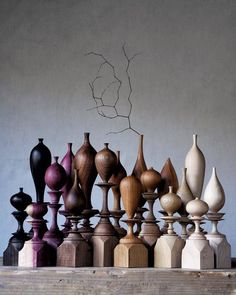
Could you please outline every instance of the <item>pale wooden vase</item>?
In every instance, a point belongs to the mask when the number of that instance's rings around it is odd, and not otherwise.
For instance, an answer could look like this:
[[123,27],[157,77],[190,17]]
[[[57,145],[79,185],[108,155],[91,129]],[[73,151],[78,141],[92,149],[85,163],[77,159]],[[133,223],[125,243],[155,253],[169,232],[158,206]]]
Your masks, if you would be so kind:
[[186,179],[190,189],[194,197],[201,197],[204,180],[205,172],[205,158],[202,152],[199,148],[197,144],[197,136],[195,133],[193,136],[193,144],[191,148],[187,154],[185,160],[185,166],[187,169]]

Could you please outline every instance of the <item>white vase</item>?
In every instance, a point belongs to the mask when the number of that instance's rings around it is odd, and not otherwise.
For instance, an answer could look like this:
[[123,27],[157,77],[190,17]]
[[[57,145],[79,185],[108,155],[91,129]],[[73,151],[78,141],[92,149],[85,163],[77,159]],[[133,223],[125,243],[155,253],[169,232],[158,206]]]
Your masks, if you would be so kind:
[[215,167],[213,167],[213,169],[211,177],[206,187],[204,194],[204,201],[208,204],[210,211],[215,213],[219,211],[224,205],[225,201],[225,195],[224,190],[217,176]]
[[204,181],[205,171],[205,158],[202,152],[199,148],[197,144],[197,136],[195,133],[193,136],[193,144],[191,148],[187,154],[185,160],[185,166],[187,170],[186,176],[187,182],[191,191],[194,196],[200,198],[201,196]]
[[183,168],[183,174],[181,183],[177,191],[177,195],[181,198],[182,202],[182,206],[181,207],[178,211],[180,214],[185,215],[187,214],[186,210],[186,206],[188,202],[194,199],[194,197],[191,191],[187,182],[186,177],[187,168]]

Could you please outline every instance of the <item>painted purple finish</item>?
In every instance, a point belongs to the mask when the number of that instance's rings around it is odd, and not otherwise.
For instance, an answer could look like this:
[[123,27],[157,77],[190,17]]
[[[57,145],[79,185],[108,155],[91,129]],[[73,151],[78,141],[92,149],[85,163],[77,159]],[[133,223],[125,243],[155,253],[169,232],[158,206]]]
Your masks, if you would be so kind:
[[66,183],[63,187],[62,189],[63,193],[62,194],[64,203],[65,205],[65,201],[70,190],[73,185],[74,175],[74,155],[72,151],[72,143],[67,143],[67,151],[60,164],[64,169],[66,173],[67,177],[67,179]]

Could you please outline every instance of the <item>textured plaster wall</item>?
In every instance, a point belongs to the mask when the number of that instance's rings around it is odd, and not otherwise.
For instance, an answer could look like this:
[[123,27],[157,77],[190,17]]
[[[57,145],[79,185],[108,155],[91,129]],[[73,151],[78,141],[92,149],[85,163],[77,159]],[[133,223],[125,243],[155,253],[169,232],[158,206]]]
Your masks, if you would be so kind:
[[[225,220],[219,228],[227,234],[232,247],[232,255],[236,256],[235,210],[236,206],[235,191],[236,161],[236,37],[236,2],[224,0],[205,1],[201,0],[168,0],[139,1],[125,0],[121,1],[109,0],[92,1],[30,0],[0,0],[0,146],[0,196],[1,200],[0,213],[0,256],[7,245],[10,234],[16,229],[16,224],[11,215],[13,209],[9,203],[9,198],[21,185],[35,200],[35,193],[28,160],[32,147],[36,145],[38,137],[44,137],[47,145],[54,155],[64,156],[67,142],[74,142],[74,153],[82,143],[84,131],[91,131],[91,142],[97,150],[101,149],[104,142],[109,142],[112,149],[121,151],[121,159],[128,172],[131,173],[136,157],[138,138],[136,134],[128,131],[117,135],[106,135],[106,133],[125,127],[123,119],[112,120],[99,117],[95,111],[86,111],[94,106],[88,83],[93,79],[100,61],[99,58],[84,55],[91,50],[102,53],[117,67],[117,71],[124,83],[120,109],[128,109],[124,99],[127,88],[127,82],[124,70],[125,62],[121,48],[125,41],[128,54],[141,53],[132,63],[130,69],[133,91],[131,98],[133,108],[131,119],[134,128],[145,135],[144,149],[147,165],[160,170],[166,158],[170,156],[180,179],[186,153],[192,144],[192,133],[199,133],[199,144],[206,157],[206,175],[204,187],[208,181],[211,173],[212,166],[217,166],[218,174],[226,193],[226,203],[222,211],[226,213]],[[101,208],[101,194],[96,188],[93,192],[93,207]],[[110,94],[108,101],[115,98]]]

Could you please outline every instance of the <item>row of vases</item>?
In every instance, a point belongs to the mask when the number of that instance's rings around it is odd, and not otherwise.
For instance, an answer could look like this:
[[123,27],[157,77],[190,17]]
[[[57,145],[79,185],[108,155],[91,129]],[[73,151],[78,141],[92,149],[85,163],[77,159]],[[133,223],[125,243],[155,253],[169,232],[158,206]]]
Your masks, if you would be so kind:
[[[162,180],[158,188],[159,194],[162,195],[167,194],[169,185],[173,187],[173,191],[176,192],[183,197],[185,203],[194,197],[201,197],[203,187],[205,172],[205,159],[203,154],[197,144],[197,135],[193,135],[193,144],[186,156],[185,163],[185,169],[182,182],[179,187],[177,175],[170,159],[167,160],[160,173]],[[86,209],[92,209],[91,198],[91,193],[97,174],[95,163],[96,150],[91,146],[89,139],[89,133],[84,133],[84,143],[74,156],[72,152],[72,144],[68,142],[68,150],[61,163],[65,170],[67,175],[67,180],[65,185],[62,189],[64,203],[68,193],[73,186],[74,174],[74,168],[77,169],[78,177],[83,192],[86,200]],[[39,143],[32,151],[30,157],[30,166],[35,185],[37,202],[44,202],[44,196],[45,182],[44,177],[46,170],[51,163],[51,154],[48,148],[43,144],[43,140],[39,138]],[[140,179],[141,174],[147,170],[143,150],[143,134],[140,138],[137,159],[132,174]],[[218,187],[216,190],[223,191],[214,170],[211,181],[212,185],[209,184],[205,193],[207,198],[211,186]],[[139,207],[144,206],[144,201],[143,198],[140,202]],[[115,193],[115,188],[112,192]],[[115,180],[113,176],[113,183]]]
[[[89,133],[84,133],[84,142],[80,149],[79,149],[74,157],[72,150],[72,143],[68,143],[68,149],[66,154],[63,158],[60,164],[65,169],[67,181],[62,189],[63,193],[63,200],[65,201],[66,198],[73,185],[74,179],[74,169],[76,169],[78,174],[79,181],[86,200],[86,209],[92,209],[91,198],[91,193],[94,182],[97,176],[97,171],[95,165],[95,161],[96,151],[90,143],[89,138]],[[36,192],[36,200],[39,204],[44,202],[45,178],[45,174],[47,169],[51,164],[51,154],[49,150],[43,143],[43,139],[40,138],[38,145],[35,146],[31,152],[30,157],[30,165],[31,171],[35,186]]]

